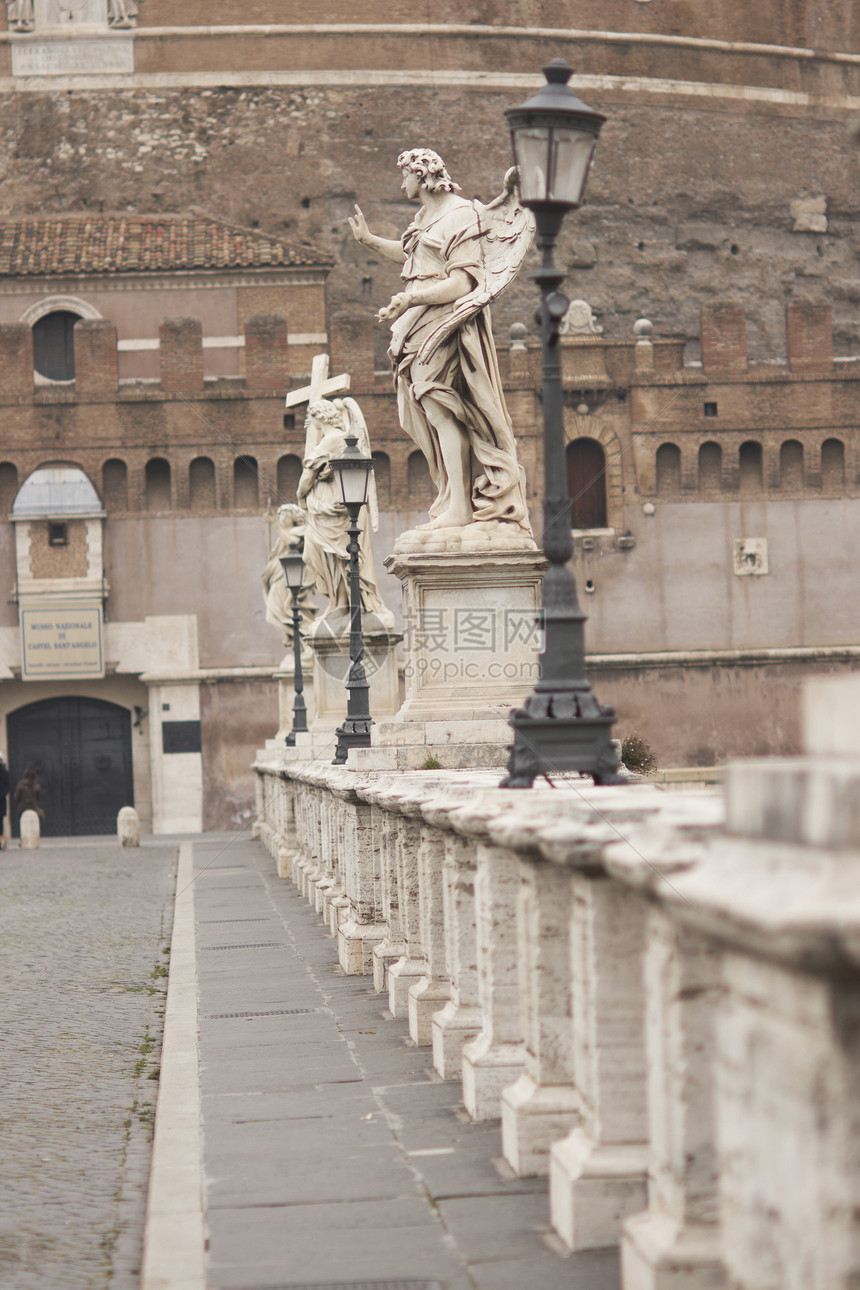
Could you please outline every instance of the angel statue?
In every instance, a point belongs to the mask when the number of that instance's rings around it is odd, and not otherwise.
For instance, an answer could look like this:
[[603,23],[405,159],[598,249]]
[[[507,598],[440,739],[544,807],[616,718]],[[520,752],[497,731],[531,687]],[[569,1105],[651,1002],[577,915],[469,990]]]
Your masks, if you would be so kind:
[[399,242],[372,235],[358,205],[348,223],[360,244],[402,265],[403,288],[378,315],[378,321],[391,323],[391,359],[401,425],[425,455],[437,494],[425,529],[454,528],[491,521],[508,526],[531,546],[524,473],[518,461],[513,428],[504,399],[489,315],[489,304],[514,278],[533,240],[533,219],[516,198],[516,170],[507,173],[504,193],[487,206],[458,196],[458,189],[437,153],[424,148],[403,152],[398,158],[403,192],[421,207]]
[[132,0],[108,0],[108,22],[110,27],[121,29],[135,27],[135,19],[138,12],[137,4]]
[[[353,398],[332,401],[321,399],[310,403],[306,419],[306,443],[302,474],[297,489],[298,500],[305,510],[304,559],[314,576],[317,590],[331,602],[320,618],[320,622],[341,611],[348,618],[349,606],[348,529],[350,521],[330,465],[331,459],[344,453],[346,436],[351,433],[357,437],[359,449],[369,457],[370,447],[366,423],[358,405]],[[389,628],[393,626],[393,615],[385,606],[377,586],[368,528],[368,517],[374,532],[378,526],[378,508],[375,484],[371,473],[368,502],[360,517],[360,581],[362,610],[376,615],[381,625]]]
[[33,0],[7,0],[7,25],[10,30],[20,32],[33,32],[35,23]]
[[[279,507],[275,514],[268,508],[263,517],[267,522],[275,521],[277,528],[277,535],[270,552],[270,557],[262,575],[263,594],[266,607],[266,621],[284,629],[284,645],[291,644],[293,631],[292,595],[287,587],[282,567],[280,563],[280,557],[287,554],[294,541],[301,551],[304,538],[306,514],[297,503],[287,503]],[[298,595],[298,603],[306,622],[316,613],[316,608],[310,600],[314,587],[309,578]]]

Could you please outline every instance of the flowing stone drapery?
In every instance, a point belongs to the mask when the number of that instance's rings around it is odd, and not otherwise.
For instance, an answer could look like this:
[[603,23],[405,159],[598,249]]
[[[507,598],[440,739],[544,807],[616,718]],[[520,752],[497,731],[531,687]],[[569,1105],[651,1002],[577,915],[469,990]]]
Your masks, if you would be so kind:
[[430,508],[430,523],[400,538],[399,550],[431,542],[436,528],[443,532],[442,544],[453,542],[455,531],[490,525],[494,543],[534,548],[526,505],[524,473],[518,461],[514,431],[505,403],[490,321],[489,304],[515,277],[533,238],[533,218],[517,201],[515,171],[507,173],[503,195],[487,205],[461,197],[440,156],[421,147],[398,157],[406,197],[420,203],[419,211],[399,241],[372,234],[358,206],[350,223],[355,239],[372,251],[401,264],[404,287],[377,316],[391,327],[390,353],[401,425],[426,458],[437,495]]

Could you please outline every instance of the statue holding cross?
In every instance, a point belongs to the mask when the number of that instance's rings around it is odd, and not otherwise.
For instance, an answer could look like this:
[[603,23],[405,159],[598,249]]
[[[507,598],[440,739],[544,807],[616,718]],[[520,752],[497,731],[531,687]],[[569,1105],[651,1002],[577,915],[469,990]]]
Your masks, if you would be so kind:
[[[310,385],[289,393],[285,404],[289,409],[307,403],[303,473],[298,485],[297,500],[306,516],[304,551],[306,564],[313,574],[317,590],[328,598],[330,603],[320,620],[343,620],[344,631],[348,617],[349,597],[347,542],[348,515],[339,495],[329,462],[344,451],[346,435],[352,430],[358,437],[361,452],[371,455],[366,423],[355,400],[334,397],[350,390],[349,375],[328,378],[329,355],[319,355],[313,361]],[[374,615],[387,630],[393,623],[393,619],[381,596],[376,582],[369,529],[379,526],[375,485],[371,474],[369,504],[360,517],[361,583],[362,607],[365,613]]]
[[350,376],[346,374],[329,378],[330,359],[328,354],[320,354],[313,358],[310,384],[287,394],[285,405],[288,410],[323,399],[330,399],[349,392],[351,383]]

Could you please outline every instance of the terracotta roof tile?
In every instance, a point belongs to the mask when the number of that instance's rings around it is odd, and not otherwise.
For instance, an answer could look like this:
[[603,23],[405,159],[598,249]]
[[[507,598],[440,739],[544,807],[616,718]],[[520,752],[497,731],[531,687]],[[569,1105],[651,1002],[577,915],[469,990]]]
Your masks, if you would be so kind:
[[285,267],[327,266],[331,261],[311,247],[290,247],[266,234],[201,216],[74,215],[62,217],[15,220],[0,218],[0,276],[23,276],[121,273]]

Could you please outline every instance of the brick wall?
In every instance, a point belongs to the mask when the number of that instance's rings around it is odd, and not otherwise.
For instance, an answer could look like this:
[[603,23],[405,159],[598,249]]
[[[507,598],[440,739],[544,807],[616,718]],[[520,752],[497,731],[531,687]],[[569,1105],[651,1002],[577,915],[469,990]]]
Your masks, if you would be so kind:
[[204,383],[202,339],[202,323],[197,319],[187,318],[167,319],[159,329],[161,369],[161,382],[168,390],[188,397],[202,392]]
[[115,394],[118,387],[118,360],[116,327],[107,319],[82,320],[75,325],[74,339],[76,388],[79,394]]

